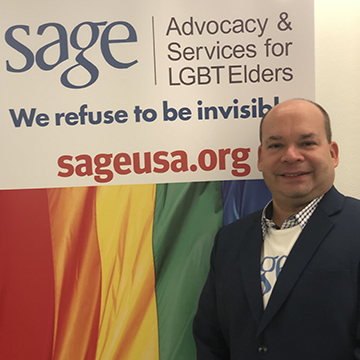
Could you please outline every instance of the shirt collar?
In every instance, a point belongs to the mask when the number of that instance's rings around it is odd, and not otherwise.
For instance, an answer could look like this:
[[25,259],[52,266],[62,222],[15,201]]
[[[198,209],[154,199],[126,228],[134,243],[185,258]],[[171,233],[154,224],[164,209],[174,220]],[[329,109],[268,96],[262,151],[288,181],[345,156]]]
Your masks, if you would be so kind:
[[261,222],[263,237],[265,237],[270,226],[277,229],[285,229],[290,228],[297,225],[300,225],[302,229],[305,227],[318,205],[323,196],[321,196],[316,198],[311,202],[303,209],[296,214],[292,215],[286,219],[280,228],[274,223],[273,218],[273,204],[272,200],[267,204],[263,210],[262,215]]

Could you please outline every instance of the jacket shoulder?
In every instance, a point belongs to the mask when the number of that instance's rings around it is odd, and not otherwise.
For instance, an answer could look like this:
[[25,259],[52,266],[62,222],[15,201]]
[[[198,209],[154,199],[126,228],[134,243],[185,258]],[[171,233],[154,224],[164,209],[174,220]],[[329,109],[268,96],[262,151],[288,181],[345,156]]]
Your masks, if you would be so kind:
[[257,228],[261,231],[261,220],[262,210],[260,210],[243,217],[221,228],[218,232],[217,237],[220,238],[226,237],[227,238],[235,236],[238,238],[253,228]]
[[331,217],[334,215],[338,215],[353,218],[353,216],[358,216],[360,209],[360,200],[352,197],[346,196],[337,191],[336,187],[332,187],[325,195],[321,202],[320,202],[319,206],[327,215]]

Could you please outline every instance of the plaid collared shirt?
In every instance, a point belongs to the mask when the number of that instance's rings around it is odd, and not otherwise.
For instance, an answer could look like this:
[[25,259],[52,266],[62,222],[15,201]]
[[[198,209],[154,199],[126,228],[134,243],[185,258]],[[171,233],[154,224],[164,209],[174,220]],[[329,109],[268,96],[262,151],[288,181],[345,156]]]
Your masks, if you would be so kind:
[[[316,198],[306,206],[306,207],[296,214],[292,215],[283,222],[281,229],[286,229],[295,226],[299,224],[303,230],[304,226],[305,227],[318,205],[323,196]],[[272,219],[273,217],[273,205],[272,200],[263,209],[261,222],[263,238],[265,236],[269,227],[274,227],[272,228],[280,229],[275,223]]]

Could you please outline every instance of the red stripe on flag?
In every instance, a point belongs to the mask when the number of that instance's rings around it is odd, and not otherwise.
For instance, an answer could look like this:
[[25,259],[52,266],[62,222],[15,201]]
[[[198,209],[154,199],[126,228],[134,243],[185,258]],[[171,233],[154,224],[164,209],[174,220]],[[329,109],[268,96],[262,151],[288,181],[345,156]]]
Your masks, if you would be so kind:
[[0,192],[0,347],[1,359],[22,360],[47,360],[51,357],[53,337],[54,315],[54,281],[52,253],[47,194],[46,190],[8,190]]

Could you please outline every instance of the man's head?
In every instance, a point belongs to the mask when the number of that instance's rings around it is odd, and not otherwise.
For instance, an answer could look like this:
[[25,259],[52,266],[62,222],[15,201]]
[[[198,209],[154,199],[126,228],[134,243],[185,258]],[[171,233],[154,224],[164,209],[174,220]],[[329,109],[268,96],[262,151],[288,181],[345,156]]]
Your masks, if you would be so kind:
[[262,120],[260,133],[261,137],[261,144],[258,150],[258,168],[263,174],[264,179],[273,196],[273,200],[276,205],[297,208],[301,208],[317,197],[322,195],[329,190],[334,181],[335,169],[339,161],[337,144],[331,140],[331,133],[329,117],[324,109],[315,103],[305,100],[289,100],[279,104],[270,110]]

